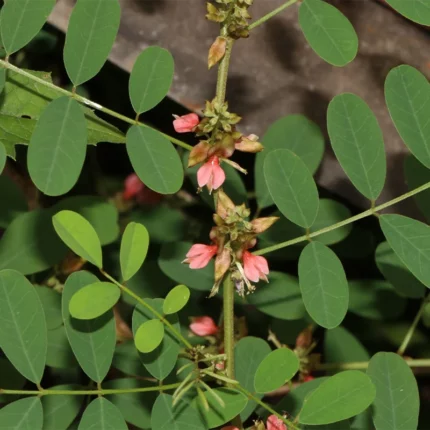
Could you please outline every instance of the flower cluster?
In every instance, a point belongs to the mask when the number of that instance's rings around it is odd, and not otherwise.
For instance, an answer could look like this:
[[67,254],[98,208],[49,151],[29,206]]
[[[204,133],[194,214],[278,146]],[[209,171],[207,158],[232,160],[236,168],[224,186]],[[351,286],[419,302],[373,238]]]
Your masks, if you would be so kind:
[[[267,420],[266,425],[266,427],[262,421],[257,421],[253,427],[251,427],[251,429],[256,430],[288,430],[287,427],[282,420],[275,415],[270,415]],[[220,430],[240,430],[236,427],[231,425],[229,426],[224,427]]]
[[193,245],[187,254],[184,263],[189,264],[190,268],[197,269],[205,267],[214,256],[215,258],[215,281],[210,296],[216,295],[220,284],[226,273],[229,272],[238,292],[242,296],[256,289],[251,283],[255,283],[261,280],[268,281],[267,277],[269,270],[267,260],[263,257],[254,255],[248,250],[255,246],[257,241],[256,236],[270,227],[279,218],[275,217],[260,218],[248,221],[250,211],[243,205],[237,207],[221,189],[217,194],[216,212],[214,216],[215,225],[210,232],[211,245],[197,244]]

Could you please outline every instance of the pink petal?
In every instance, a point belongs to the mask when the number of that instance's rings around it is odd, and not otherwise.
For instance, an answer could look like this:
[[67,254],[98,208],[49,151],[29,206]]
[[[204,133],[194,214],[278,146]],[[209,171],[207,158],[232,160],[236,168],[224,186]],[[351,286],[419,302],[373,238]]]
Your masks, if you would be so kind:
[[123,198],[127,200],[129,200],[136,196],[138,193],[145,189],[145,185],[144,184],[135,173],[134,173],[127,176],[124,182],[124,187]]
[[247,251],[246,250],[243,254],[243,258],[244,270],[245,275],[250,281],[254,282],[258,282],[258,281],[260,277],[260,272],[257,268],[254,263],[254,258],[256,257]]
[[213,335],[217,333],[219,329],[212,318],[208,316],[198,317],[194,318],[192,323],[189,326],[192,331],[199,336],[204,336]]
[[254,263],[258,270],[262,273],[266,275],[269,274],[269,269],[267,261],[264,257],[260,256],[254,256]]
[[275,415],[270,415],[267,421],[267,430],[287,430],[287,426],[283,423],[284,422]]
[[195,127],[199,124],[200,120],[197,114],[193,113],[191,113],[177,118],[173,121],[173,125],[176,132],[180,133],[184,133],[193,131]]
[[210,181],[212,174],[213,167],[210,161],[208,161],[200,167],[197,173],[197,178],[199,187],[204,187]]
[[194,257],[206,252],[207,252],[207,249],[211,247],[211,246],[203,244],[194,244],[190,249],[186,255],[186,257]]
[[219,188],[224,182],[226,178],[224,170],[218,165],[220,164],[214,164],[213,167],[213,187],[211,187],[215,190]]

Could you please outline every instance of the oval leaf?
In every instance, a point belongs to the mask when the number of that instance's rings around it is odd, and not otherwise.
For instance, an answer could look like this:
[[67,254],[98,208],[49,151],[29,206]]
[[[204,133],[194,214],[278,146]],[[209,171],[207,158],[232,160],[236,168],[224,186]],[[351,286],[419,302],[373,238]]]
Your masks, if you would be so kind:
[[306,398],[304,405],[299,417],[299,423],[312,425],[329,424],[353,417],[368,408],[375,398],[375,387],[369,377],[363,372],[351,370],[339,373],[331,377],[325,381]]
[[203,420],[208,428],[212,428],[221,426],[235,417],[240,414],[247,404],[247,397],[238,391],[227,388],[218,388],[213,390],[217,396],[221,398],[225,405],[223,408],[210,392],[205,392],[204,395],[209,405],[209,410],[205,409],[200,400],[197,397],[193,402]]
[[164,335],[164,325],[160,320],[154,319],[145,322],[138,328],[135,334],[135,344],[137,349],[142,353],[147,353],[151,352],[159,346],[163,339]]
[[347,313],[349,297],[348,285],[344,270],[341,262],[333,251],[324,245],[318,242],[311,242],[305,247],[300,256],[299,261],[299,281],[304,303],[307,311],[314,320],[323,327],[330,329],[339,325],[342,321]]
[[[160,345],[152,352],[143,354],[139,354],[141,360],[143,364],[152,376],[160,380],[165,379],[175,366],[180,349],[180,345],[175,337],[167,330]],[[137,331],[141,325],[148,321],[153,319],[154,315],[146,308],[139,304],[133,313],[132,323],[133,333],[136,336]],[[144,300],[159,313],[163,313],[163,299],[146,299]],[[174,327],[177,331],[181,331],[176,313],[165,317]]]
[[[235,346],[234,356],[235,366],[235,374],[236,380],[240,383],[241,387],[250,392],[254,392],[254,377],[258,367],[265,357],[269,355],[271,351],[269,344],[262,339],[256,337],[248,336],[239,340]],[[242,421],[246,420],[254,410],[257,404],[254,400],[249,400],[246,407],[241,414]],[[261,395],[256,395],[260,398],[264,396]]]
[[335,97],[329,104],[327,115],[328,130],[334,152],[342,167],[355,187],[366,197],[371,200],[376,200],[383,189],[386,173],[386,163],[383,136],[377,120],[374,114],[367,104],[359,97],[353,94],[345,93]]
[[28,150],[27,163],[30,176],[35,185],[44,193],[50,196],[56,196],[64,194],[71,190],[76,183],[78,179],[84,163],[87,145],[87,131],[84,113],[79,103],[74,99],[67,97],[60,97],[49,104],[43,112],[31,137]]
[[263,208],[272,205],[273,201],[268,191],[263,171],[264,161],[268,153],[273,150],[280,149],[289,149],[301,158],[313,175],[322,161],[324,150],[324,137],[318,126],[303,115],[290,115],[281,118],[271,125],[262,138],[262,142],[264,145],[264,151],[256,154],[255,171],[255,188],[257,197],[258,205]]
[[0,327],[0,346],[7,357],[19,372],[29,380],[35,383],[40,383],[44,372],[47,350],[47,331],[45,317],[41,302],[33,286],[22,274],[13,270],[2,270],[0,274],[0,313],[2,320]]
[[67,73],[74,85],[78,86],[92,78],[98,73],[106,61],[109,55],[117,34],[120,22],[121,11],[118,0],[78,0],[70,17],[66,37],[64,52],[64,61]]
[[53,225],[58,235],[69,248],[79,256],[100,268],[102,267],[102,253],[100,241],[92,225],[83,217],[77,213],[67,210],[63,210],[53,216]]
[[182,402],[175,406],[173,406],[173,396],[166,394],[160,394],[154,404],[151,414],[151,430],[205,430],[206,428],[196,409],[192,406]]
[[345,16],[337,9],[333,6],[321,0],[305,0],[300,7],[299,12],[299,23],[306,39],[312,48],[322,59],[335,66],[344,66],[354,59],[358,50],[358,38],[353,26]]
[[127,226],[124,232],[121,243],[120,254],[120,258],[121,270],[124,281],[128,280],[135,275],[145,260],[148,251],[149,243],[149,235],[147,229],[142,225],[131,221]]
[[55,5],[55,0],[40,0],[36,1],[26,0],[12,0],[5,3],[1,10],[0,19],[1,37],[5,51],[9,55],[19,50],[29,43],[39,32],[45,23],[52,10]]
[[425,291],[425,287],[421,282],[416,279],[394,252],[388,243],[389,242],[381,242],[378,246],[375,252],[375,258],[377,267],[388,281],[393,285],[399,295],[404,297],[413,298],[420,298],[424,297]]
[[61,294],[52,288],[43,286],[35,286],[35,289],[41,301],[45,316],[48,330],[52,330],[57,328],[62,325],[61,304]]
[[270,152],[266,157],[264,164],[264,174],[269,191],[275,203],[284,216],[296,224],[306,228],[311,227],[317,216],[319,203],[317,187],[307,167],[299,157],[289,150],[282,149]]
[[120,298],[120,289],[114,284],[107,282],[96,282],[86,286],[75,293],[72,297],[69,304],[69,310],[72,317],[83,320],[93,319],[102,315],[113,307]]
[[430,85],[425,76],[416,69],[410,66],[402,65],[391,70],[388,75],[385,82],[385,97],[387,106],[396,128],[404,142],[409,149],[420,162],[428,168],[430,168],[430,125],[427,114],[430,110]]
[[178,285],[169,292],[165,299],[163,304],[163,308],[164,314],[170,314],[175,313],[181,310],[187,303],[190,297],[190,290],[184,285]]
[[380,352],[373,356],[369,363],[367,373],[376,387],[376,396],[373,406],[373,420],[376,430],[409,430],[417,428],[420,405],[420,401],[417,382],[412,371],[402,357],[394,353],[388,353]]
[[97,398],[91,402],[89,406],[86,408],[79,425],[78,430],[127,430],[128,428],[126,423],[121,413],[117,407],[108,400],[104,398]]
[[36,397],[30,397],[28,398],[23,398],[3,407],[0,411],[0,430],[26,430],[30,429],[35,430],[42,430],[43,424],[43,410],[40,398]]
[[87,271],[76,272],[69,276],[64,286],[62,297],[62,314],[67,335],[72,349],[82,369],[90,378],[96,382],[101,383],[107,374],[111,365],[116,343],[116,332],[113,311],[109,311],[97,318],[89,320],[79,320],[72,317],[69,311],[69,304],[73,295],[90,284],[97,282],[97,277]]
[[7,159],[7,155],[6,150],[4,145],[0,142],[0,174],[2,173],[4,168],[6,164]]
[[430,227],[422,222],[400,215],[382,215],[380,218],[380,224],[383,232],[389,244],[400,259],[418,280],[420,280],[426,287],[430,288]]
[[173,81],[174,69],[174,61],[172,56],[168,50],[155,46],[146,49],[140,54],[135,63],[130,76],[129,87],[129,91],[131,102],[136,113],[140,114],[149,110],[156,106],[167,94]]
[[430,7],[428,3],[424,0],[410,0],[406,1],[402,0],[386,0],[388,4],[394,8],[398,12],[407,18],[415,22],[423,25],[430,26]]
[[291,350],[287,348],[281,348],[271,352],[268,356],[263,359],[256,371],[254,379],[254,383],[255,391],[259,393],[267,393],[277,389],[293,378],[299,368],[299,361],[297,355]]
[[179,155],[173,146],[163,135],[156,131],[146,127],[134,125],[129,130],[126,137],[126,148],[133,168],[141,180],[151,189],[161,194],[174,194],[181,188],[183,181],[183,167]]

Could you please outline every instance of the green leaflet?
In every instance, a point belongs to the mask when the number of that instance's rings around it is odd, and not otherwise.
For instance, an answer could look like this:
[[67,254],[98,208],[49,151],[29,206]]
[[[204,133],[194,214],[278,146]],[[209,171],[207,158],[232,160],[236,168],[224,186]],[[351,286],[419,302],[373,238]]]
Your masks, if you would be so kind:
[[176,150],[173,146],[163,135],[156,131],[146,127],[134,125],[127,131],[126,146],[129,157],[134,170],[141,180],[151,189],[161,194],[174,194],[181,188],[183,181],[184,174],[182,164],[178,154]]
[[61,326],[48,331],[48,344],[46,365],[52,368],[59,369],[75,369],[79,367],[72,350],[69,342],[67,336],[64,326]]
[[180,402],[175,406],[173,406],[173,396],[166,394],[160,394],[154,404],[151,414],[151,430],[206,430],[207,427],[204,424],[197,410],[192,405],[188,405],[184,402]]
[[429,3],[425,0],[410,0],[406,1],[402,0],[387,0],[387,3],[391,6],[398,12],[407,18],[413,21],[423,25],[430,26],[430,7]]
[[[5,85],[6,79],[6,69],[2,69],[4,68],[0,69],[0,94],[2,93]],[[1,45],[1,41],[0,39],[0,43]]]
[[143,366],[140,360],[138,352],[135,345],[133,341],[127,341],[117,345],[115,349],[114,358],[113,356],[112,366],[127,375],[145,377],[149,377],[150,375]]
[[43,375],[46,360],[47,342],[47,331],[44,313],[40,300],[32,285],[22,274],[13,270],[2,270],[0,274],[0,313],[2,320],[0,327],[0,345],[7,357],[21,374],[34,383],[40,383]]
[[130,222],[127,226],[123,234],[121,243],[120,254],[120,258],[121,270],[124,281],[128,280],[135,275],[145,260],[148,251],[149,243],[149,235],[147,230],[144,225],[133,222]]
[[81,271],[76,272],[69,276],[64,286],[62,301],[62,313],[65,327],[68,338],[73,351],[83,371],[93,380],[101,383],[105,377],[110,368],[115,348],[116,339],[115,323],[112,310],[95,319],[89,320],[77,320],[70,316],[69,309],[69,304],[73,294],[90,284],[97,281],[96,277],[88,272]]
[[178,312],[187,304],[190,297],[190,290],[184,285],[178,285],[169,292],[164,301],[163,306],[163,310],[164,314],[170,314]]
[[420,406],[420,401],[417,382],[412,371],[401,356],[393,353],[380,352],[373,356],[369,363],[367,373],[376,387],[376,396],[373,406],[373,420],[376,430],[409,430],[416,429],[418,425],[418,418]]
[[299,12],[299,23],[306,39],[312,48],[322,59],[335,66],[344,66],[352,61],[356,56],[358,49],[358,38],[353,26],[345,16],[337,9],[333,6],[321,0],[305,0],[300,7]]
[[412,275],[405,265],[395,253],[387,242],[382,242],[377,246],[375,253],[375,260],[378,268],[384,276],[393,286],[401,297],[415,298],[420,298],[424,297],[425,291],[425,286]]
[[43,411],[40,398],[36,397],[28,397],[16,401],[4,407],[0,410],[0,430],[29,430],[27,429],[36,430],[42,430],[43,424]]
[[254,382],[255,391],[259,393],[267,393],[277,389],[287,382],[292,379],[299,369],[299,361],[295,352],[288,348],[281,348],[273,351],[262,360],[255,373]]
[[428,168],[430,168],[430,124],[427,113],[430,109],[430,85],[424,75],[416,69],[410,66],[402,65],[391,70],[388,75],[385,82],[385,95],[386,103],[393,121],[398,131],[404,142],[409,149],[420,162]]
[[288,320],[295,320],[303,318],[306,314],[306,312],[301,295],[299,283],[297,278],[291,275],[274,271],[270,273],[270,280],[269,284],[257,289],[254,293],[247,296],[246,301],[254,306],[260,311],[268,315],[278,318]]
[[265,133],[262,139],[264,146],[264,151],[256,155],[255,168],[255,188],[259,207],[263,208],[271,205],[273,201],[268,191],[263,172],[264,161],[268,153],[273,150],[280,149],[289,149],[301,158],[313,175],[322,161],[324,150],[324,138],[318,126],[302,115],[290,115],[281,118],[272,124]]
[[40,272],[60,262],[67,255],[67,249],[58,237],[52,226],[51,215],[51,211],[45,209],[41,210],[39,209],[19,215],[11,222],[3,236],[0,240],[0,269],[15,269],[25,275]]
[[348,309],[349,294],[347,281],[342,264],[334,252],[324,245],[318,242],[311,242],[305,247],[300,256],[299,261],[299,281],[303,299],[306,309],[314,321],[326,328],[331,329],[339,325],[344,318]]
[[108,57],[116,37],[120,23],[121,11],[120,5],[117,0],[78,0],[71,14],[67,31],[64,52],[64,61],[67,72],[75,87],[80,85],[92,78],[98,73],[106,61]]
[[102,267],[102,251],[100,241],[95,230],[89,222],[83,217],[77,213],[68,210],[64,210],[55,214],[52,219],[54,228],[58,235],[69,248],[79,256],[100,268]]
[[307,167],[299,157],[289,150],[283,149],[270,152],[266,157],[264,164],[264,174],[269,191],[275,203],[284,216],[296,224],[306,228],[311,227],[317,217],[319,203],[317,187]]
[[85,410],[79,425],[78,430],[127,430],[127,425],[119,409],[115,405],[105,398],[97,398],[90,403]]
[[6,164],[7,156],[7,152],[5,147],[3,143],[0,142],[0,174],[2,173],[4,168]]
[[328,130],[334,152],[342,167],[355,187],[368,199],[376,200],[383,189],[386,173],[386,163],[383,136],[377,120],[369,106],[359,97],[353,94],[345,93],[335,97],[329,104],[327,115]]
[[307,397],[299,417],[299,422],[303,424],[315,425],[324,424],[329,424],[353,417],[368,408],[375,398],[375,387],[369,377],[363,372],[351,370],[342,372],[335,375],[326,380]]
[[[140,358],[143,364],[153,377],[161,380],[167,377],[174,367],[180,350],[180,345],[175,337],[167,329],[165,335],[160,345],[152,352],[144,354],[140,354]],[[135,336],[140,326],[147,321],[153,319],[154,315],[142,305],[138,304],[133,313],[132,324],[133,332]],[[163,304],[164,300],[160,299],[146,299],[144,300],[159,313],[163,314]],[[166,317],[176,330],[180,332],[180,327],[177,315],[173,314]]]
[[87,143],[87,133],[85,119],[82,108],[74,99],[67,97],[62,97],[51,102],[41,116],[32,135],[28,150],[27,163],[31,179],[40,190],[49,196],[57,196],[67,193],[76,183],[81,172],[85,158]]
[[164,335],[164,324],[160,320],[156,319],[152,319],[145,322],[136,330],[134,337],[136,347],[139,352],[144,353],[148,353],[153,351],[159,346],[163,339]]
[[47,328],[49,330],[55,329],[62,325],[61,304],[61,294],[52,288],[44,286],[35,285],[34,287],[36,292],[38,295],[43,307],[46,320]]
[[149,110],[156,106],[167,94],[173,81],[174,69],[174,61],[172,56],[169,51],[159,47],[155,46],[146,49],[140,54],[135,63],[130,76],[129,87],[129,91],[131,102],[135,111],[140,114]]
[[[249,336],[239,340],[235,346],[235,375],[236,379],[244,389],[253,392],[254,390],[254,377],[258,367],[262,361],[271,351],[269,344],[262,339],[255,337]],[[247,405],[240,415],[243,421],[247,419],[258,404],[254,401],[249,399]],[[256,395],[261,399],[262,395]]]
[[55,4],[55,0],[40,0],[36,1],[28,0],[10,0],[3,7],[0,14],[0,20],[1,36],[5,50],[8,55],[12,54],[19,50],[29,43],[37,34],[45,23]]
[[418,280],[420,280],[426,287],[430,288],[430,227],[423,223],[407,217],[399,215],[382,215],[380,218],[380,224],[385,237],[391,247],[400,259]]

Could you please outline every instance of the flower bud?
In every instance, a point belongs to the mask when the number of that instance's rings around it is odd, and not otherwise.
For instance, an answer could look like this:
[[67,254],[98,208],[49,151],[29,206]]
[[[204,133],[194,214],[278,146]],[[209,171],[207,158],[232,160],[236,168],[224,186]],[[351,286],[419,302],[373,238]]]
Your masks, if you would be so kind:
[[208,152],[211,146],[207,141],[200,141],[198,144],[193,147],[190,153],[188,161],[188,167],[192,167],[204,161],[205,161],[208,156]]
[[175,119],[173,123],[174,128],[177,133],[181,133],[192,132],[199,123],[200,119],[198,115],[194,113],[190,113],[190,114],[179,116],[174,115]]
[[263,145],[259,142],[258,141],[258,136],[252,134],[248,136],[241,136],[240,140],[236,142],[235,147],[238,150],[244,152],[255,153],[260,152],[264,149]]
[[206,336],[213,335],[217,333],[219,329],[212,318],[208,316],[197,317],[191,318],[192,321],[189,327],[193,333],[199,336]]
[[264,217],[262,218],[258,218],[251,221],[252,229],[255,234],[259,234],[265,231],[269,228],[278,220],[279,220],[279,217]]
[[312,343],[313,334],[312,329],[311,327],[306,328],[300,332],[296,339],[296,348],[308,349]]
[[228,270],[230,266],[231,262],[231,256],[230,249],[226,247],[222,249],[222,251],[216,256],[215,263],[215,280],[216,282],[220,281]]
[[216,38],[216,39],[209,49],[208,60],[208,67],[209,69],[219,62],[224,56],[225,55],[226,47],[226,43],[227,41],[225,37],[220,36]]
[[223,219],[224,219],[235,211],[235,206],[233,202],[227,195],[224,191],[220,190],[217,195],[217,202],[216,213]]

